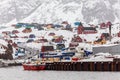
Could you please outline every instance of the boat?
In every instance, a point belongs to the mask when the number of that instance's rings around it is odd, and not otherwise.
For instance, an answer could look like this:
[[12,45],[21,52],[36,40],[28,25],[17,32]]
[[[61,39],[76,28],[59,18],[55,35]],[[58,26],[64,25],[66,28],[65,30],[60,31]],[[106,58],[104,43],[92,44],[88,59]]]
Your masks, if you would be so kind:
[[46,64],[43,62],[33,62],[35,63],[31,62],[26,62],[28,63],[23,63],[23,65],[22,65],[25,71],[26,70],[45,70]]

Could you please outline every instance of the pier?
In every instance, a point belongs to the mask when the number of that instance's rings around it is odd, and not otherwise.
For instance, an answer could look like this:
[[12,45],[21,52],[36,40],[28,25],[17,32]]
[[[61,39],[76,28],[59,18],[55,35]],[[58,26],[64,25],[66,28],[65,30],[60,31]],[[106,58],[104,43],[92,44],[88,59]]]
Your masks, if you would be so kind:
[[46,70],[50,70],[61,71],[120,71],[120,62],[114,61],[116,62],[60,62],[46,63]]

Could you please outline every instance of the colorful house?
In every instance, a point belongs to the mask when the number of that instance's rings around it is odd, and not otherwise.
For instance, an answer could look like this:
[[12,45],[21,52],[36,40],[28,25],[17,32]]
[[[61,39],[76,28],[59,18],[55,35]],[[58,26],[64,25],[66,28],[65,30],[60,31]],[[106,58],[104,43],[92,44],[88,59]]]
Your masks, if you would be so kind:
[[72,42],[82,42],[82,38],[79,37],[79,36],[75,36],[72,38]]
[[79,24],[77,31],[78,34],[90,34],[97,33],[97,31],[95,27],[85,27],[81,24]]
[[101,35],[101,39],[105,38],[107,40],[111,39],[110,38],[110,34],[108,33],[102,33]]
[[100,29],[106,29],[107,27],[105,23],[101,23],[100,25]]
[[118,35],[119,38],[120,36],[120,32],[116,35]]
[[90,27],[83,27],[83,34],[92,34],[97,33],[97,32],[96,28]]

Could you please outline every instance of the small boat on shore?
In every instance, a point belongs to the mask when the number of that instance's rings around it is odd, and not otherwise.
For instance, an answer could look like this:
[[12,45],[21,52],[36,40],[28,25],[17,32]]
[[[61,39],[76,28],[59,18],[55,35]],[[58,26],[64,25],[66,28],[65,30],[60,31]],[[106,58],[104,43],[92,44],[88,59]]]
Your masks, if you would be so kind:
[[44,62],[41,62],[37,63],[39,62],[31,63],[33,62],[29,62],[27,63],[23,63],[23,65],[22,65],[25,71],[26,70],[44,70],[46,65]]

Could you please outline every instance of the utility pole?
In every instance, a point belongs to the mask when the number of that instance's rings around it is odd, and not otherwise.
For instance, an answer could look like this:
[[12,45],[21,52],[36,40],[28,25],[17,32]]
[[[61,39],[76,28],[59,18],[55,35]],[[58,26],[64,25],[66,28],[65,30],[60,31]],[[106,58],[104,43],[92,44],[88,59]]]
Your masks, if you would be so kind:
[[111,42],[111,36],[112,38],[111,33],[111,25],[109,25],[109,29],[110,39]]
[[109,31],[110,39],[109,39],[111,43],[112,36],[111,33],[112,23],[111,22],[107,22],[108,28],[109,26]]

